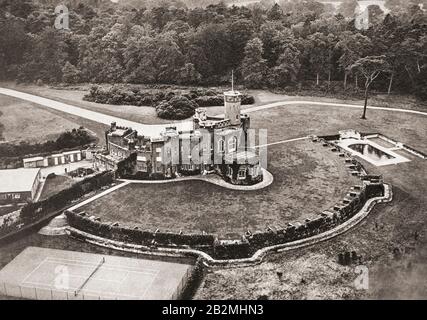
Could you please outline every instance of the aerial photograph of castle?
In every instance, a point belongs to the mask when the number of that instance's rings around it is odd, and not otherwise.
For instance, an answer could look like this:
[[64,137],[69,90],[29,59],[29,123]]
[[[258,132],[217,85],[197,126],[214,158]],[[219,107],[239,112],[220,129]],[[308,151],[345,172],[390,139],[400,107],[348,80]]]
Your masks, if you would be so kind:
[[155,315],[152,319],[167,317],[202,318],[213,315],[266,316],[274,311],[266,299],[281,303],[293,300],[427,300],[427,164],[427,2],[423,0],[250,0],[0,0],[0,304],[13,300],[130,300],[159,301],[157,305],[146,305]]

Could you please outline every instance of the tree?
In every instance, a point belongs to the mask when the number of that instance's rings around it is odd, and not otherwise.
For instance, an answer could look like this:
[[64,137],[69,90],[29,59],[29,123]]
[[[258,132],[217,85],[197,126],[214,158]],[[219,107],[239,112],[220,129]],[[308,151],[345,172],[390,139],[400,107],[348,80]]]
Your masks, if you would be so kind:
[[257,88],[262,87],[265,83],[265,78],[267,70],[267,65],[266,61],[263,57],[263,46],[262,41],[258,38],[254,38],[248,42],[245,48],[245,56],[243,60],[241,68],[241,72],[243,76],[243,80],[246,85],[251,88]]
[[232,57],[234,54],[230,47],[228,28],[226,24],[209,24],[201,26],[196,32],[188,34],[187,40],[186,53],[187,61],[194,64],[197,70],[202,76],[203,78],[212,80],[224,75],[231,69]]
[[0,79],[15,78],[16,76],[18,66],[22,64],[24,55],[30,48],[31,42],[30,43],[31,38],[27,35],[24,28],[25,26],[23,22],[15,18],[5,19],[0,19]]
[[375,5],[369,5],[367,8],[369,15],[369,23],[371,26],[374,25],[381,23],[384,19],[384,13],[380,7],[381,6]]
[[286,42],[294,42],[294,37],[292,31],[284,26],[281,22],[273,21],[275,22],[267,22],[262,25],[260,29],[260,34],[259,36],[263,43],[264,53],[264,57],[267,61],[268,66],[272,67],[276,66],[277,59],[283,51],[283,47]]
[[371,85],[376,78],[383,72],[389,72],[390,69],[385,56],[369,56],[364,58],[358,59],[349,69],[354,70],[362,74],[365,78],[365,93],[364,97],[365,97],[363,114],[361,119],[366,119],[366,114],[369,91]]
[[54,83],[62,80],[62,69],[67,60],[66,45],[64,41],[63,33],[57,31],[52,28],[45,28],[42,33],[32,36],[32,48],[24,55],[24,62],[20,67],[18,78],[23,81],[35,81],[39,79],[48,83]]
[[356,9],[359,5],[357,1],[358,0],[344,0],[340,5],[338,9],[338,12],[342,14],[343,16],[352,18],[355,15]]
[[269,80],[271,85],[283,87],[290,84],[294,84],[297,80],[301,65],[299,58],[301,54],[299,50],[291,43],[289,43],[283,47],[282,52],[279,56],[277,66],[273,68],[272,79]]
[[340,39],[336,45],[336,49],[341,50],[341,55],[338,61],[340,66],[344,71],[344,89],[346,89],[347,83],[347,78],[350,70],[350,66],[356,62],[357,60],[366,55],[366,53],[370,52],[372,45],[371,40],[367,37],[359,33],[353,33],[350,31],[346,31],[341,34]]
[[182,84],[186,85],[197,84],[201,80],[201,76],[200,74],[192,63],[187,63],[178,71],[177,82],[178,84]]
[[267,18],[270,20],[278,20],[282,19],[283,15],[283,11],[279,4],[275,3],[267,13]]
[[68,60],[62,69],[62,78],[63,82],[68,83],[74,84],[79,82],[80,80],[80,71],[73,65],[72,65]]
[[245,52],[245,47],[247,43],[252,37],[254,30],[253,24],[250,20],[244,19],[240,19],[233,22],[228,26],[228,35],[230,44],[230,48],[233,53],[230,58],[232,59],[231,64],[233,68],[237,68],[241,62],[244,56]]
[[316,72],[316,85],[319,85],[320,74],[330,69],[330,62],[331,56],[328,36],[318,32],[311,35],[307,38],[306,53],[312,69]]

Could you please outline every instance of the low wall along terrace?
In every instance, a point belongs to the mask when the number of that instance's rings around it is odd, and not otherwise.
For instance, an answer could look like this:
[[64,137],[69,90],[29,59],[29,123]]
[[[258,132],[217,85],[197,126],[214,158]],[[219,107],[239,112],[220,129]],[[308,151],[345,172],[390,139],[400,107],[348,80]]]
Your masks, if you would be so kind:
[[320,143],[345,161],[350,174],[361,177],[361,184],[351,187],[345,198],[330,209],[319,213],[318,218],[300,223],[290,224],[285,228],[281,227],[276,228],[273,226],[264,232],[247,233],[243,235],[240,240],[228,241],[221,241],[213,234],[190,234],[141,230],[136,227],[121,226],[117,223],[106,223],[95,217],[90,217],[83,213],[79,213],[69,210],[65,211],[70,227],[70,234],[83,239],[85,234],[116,242],[146,247],[148,251],[158,248],[185,249],[192,249],[204,252],[217,260],[242,259],[250,257],[263,248],[292,242],[318,235],[335,228],[348,220],[361,210],[369,199],[384,196],[384,187],[381,176],[367,175],[362,165],[350,155],[333,143],[314,137],[312,143]]

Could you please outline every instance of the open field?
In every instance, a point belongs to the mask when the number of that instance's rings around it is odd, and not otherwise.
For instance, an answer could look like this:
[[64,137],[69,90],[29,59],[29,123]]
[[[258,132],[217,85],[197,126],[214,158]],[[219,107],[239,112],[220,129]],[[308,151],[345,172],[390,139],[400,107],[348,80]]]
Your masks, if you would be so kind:
[[108,126],[73,115],[55,110],[41,107],[36,104],[6,96],[0,94],[0,139],[11,142],[27,141],[31,143],[41,143],[51,139],[55,139],[61,132],[82,126],[94,132],[101,143],[105,143],[105,131]]
[[24,92],[38,95],[65,103],[68,103],[82,108],[125,119],[138,122],[150,124],[158,124],[169,123],[172,121],[158,118],[154,107],[146,106],[113,105],[96,103],[83,100],[83,96],[89,92],[90,86],[86,86],[86,90],[82,88],[78,90],[71,90],[63,89],[63,90],[46,87],[40,87],[32,85],[20,86],[10,85],[4,86],[6,87],[22,91]]
[[286,139],[295,138],[312,134],[320,135],[331,134],[337,134],[339,130],[354,129],[363,132],[381,132],[381,133],[418,149],[423,152],[427,152],[427,124],[427,117],[413,114],[406,114],[398,112],[392,112],[380,110],[367,110],[367,120],[360,119],[362,110],[358,109],[348,109],[337,107],[332,107],[308,105],[295,106],[291,106],[277,107],[251,113],[251,126],[254,128],[264,128],[268,129],[268,139],[269,143]]
[[80,126],[78,124],[50,112],[33,104],[6,96],[0,95],[0,122],[4,128],[2,136],[5,141],[12,142],[23,141],[34,142],[43,142],[54,139],[61,133]]
[[246,192],[230,190],[201,181],[189,181],[166,184],[131,184],[90,203],[79,209],[99,217],[103,220],[132,225],[138,225],[142,228],[190,232],[199,232],[203,231],[217,233],[224,237],[235,236],[249,230],[264,230],[269,226],[286,225],[286,223],[316,216],[323,209],[328,209],[343,197],[350,187],[358,181],[346,171],[343,161],[334,154],[320,145],[305,140],[287,144],[271,146],[269,150],[269,169],[275,178],[272,185],[263,190]]

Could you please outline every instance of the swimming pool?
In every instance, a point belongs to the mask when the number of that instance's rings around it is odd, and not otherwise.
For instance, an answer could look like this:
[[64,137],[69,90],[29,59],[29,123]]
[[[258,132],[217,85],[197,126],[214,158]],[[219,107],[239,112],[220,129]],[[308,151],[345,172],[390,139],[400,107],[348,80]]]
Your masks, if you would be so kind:
[[392,159],[396,158],[395,157],[373,146],[369,144],[363,143],[356,143],[358,144],[354,144],[348,145],[349,148],[355,151],[364,156],[369,158],[373,161],[382,161]]
[[383,147],[376,143],[367,139],[356,139],[350,138],[340,140],[337,144],[344,149],[350,152],[352,155],[357,156],[377,166],[388,165],[411,161],[391,150],[393,148],[387,148]]

